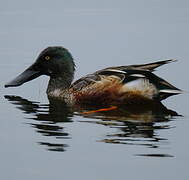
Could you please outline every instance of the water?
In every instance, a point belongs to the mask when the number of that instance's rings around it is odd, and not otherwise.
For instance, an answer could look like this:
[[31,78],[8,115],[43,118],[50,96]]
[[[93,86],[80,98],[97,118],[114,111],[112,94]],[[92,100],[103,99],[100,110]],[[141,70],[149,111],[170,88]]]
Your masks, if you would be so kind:
[[77,110],[69,108],[62,103],[48,100],[45,92],[48,81],[48,77],[41,77],[18,88],[4,89],[3,85],[34,62],[39,52],[47,46],[52,45],[63,45],[71,51],[75,59],[77,66],[76,79],[86,74],[108,66],[146,63],[161,59],[175,58],[180,61],[162,67],[155,73],[166,79],[181,89],[188,90],[188,53],[189,3],[185,1],[136,1],[98,1],[90,2],[81,1],[58,1],[54,2],[48,1],[43,2],[37,1],[28,2],[24,1],[15,2],[3,1],[0,10],[1,29],[0,34],[0,58],[1,101],[0,138],[1,145],[0,152],[0,178],[8,180],[15,179],[89,179],[93,180],[118,179],[169,179],[188,178],[188,167],[189,163],[188,151],[189,147],[188,136],[188,94],[172,97],[163,102],[164,106],[147,109],[123,107],[117,110],[88,114],[82,113],[89,110]]

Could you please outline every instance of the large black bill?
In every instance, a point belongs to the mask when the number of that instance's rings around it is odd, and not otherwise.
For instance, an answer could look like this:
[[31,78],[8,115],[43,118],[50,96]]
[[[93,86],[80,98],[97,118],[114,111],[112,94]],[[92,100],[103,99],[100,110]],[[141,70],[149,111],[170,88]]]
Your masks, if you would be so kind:
[[19,86],[25,83],[26,82],[30,81],[40,76],[41,75],[43,74],[40,71],[36,70],[33,69],[32,66],[31,66],[22,73],[16,77],[16,78],[9,82],[5,85],[5,88],[10,87],[14,87]]

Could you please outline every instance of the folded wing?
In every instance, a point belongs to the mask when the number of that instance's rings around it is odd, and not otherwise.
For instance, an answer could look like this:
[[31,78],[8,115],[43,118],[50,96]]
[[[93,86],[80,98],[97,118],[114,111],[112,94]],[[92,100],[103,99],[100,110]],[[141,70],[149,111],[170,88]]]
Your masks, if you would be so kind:
[[[103,99],[107,98],[117,98],[117,100],[121,98],[123,102],[128,100],[128,97],[134,97],[138,96],[153,100],[157,100],[160,101],[170,96],[182,93],[182,91],[156,75],[151,72],[156,68],[162,65],[174,61],[172,60],[168,60],[164,61],[161,61],[153,63],[140,65],[126,66],[112,67],[104,69],[88,75],[78,80],[72,84],[71,89],[75,91],[79,92],[84,96],[88,96],[95,98],[95,96],[101,98],[103,94]],[[113,95],[110,97],[109,94]]]

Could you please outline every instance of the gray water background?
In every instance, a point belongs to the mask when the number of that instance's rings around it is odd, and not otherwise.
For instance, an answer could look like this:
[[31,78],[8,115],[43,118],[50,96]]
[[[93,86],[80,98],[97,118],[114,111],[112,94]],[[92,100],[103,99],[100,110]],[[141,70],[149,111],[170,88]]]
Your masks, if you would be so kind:
[[[146,63],[171,58],[178,59],[179,61],[160,68],[156,73],[181,89],[188,91],[189,39],[189,2],[185,0],[178,1],[174,0],[142,0],[138,1],[121,0],[117,1],[109,0],[83,1],[84,0],[75,1],[71,0],[67,1],[27,1],[21,0],[15,1],[1,0],[0,13],[0,92],[1,96],[0,111],[0,141],[1,145],[0,152],[0,178],[5,180],[18,179],[34,180],[39,179],[88,179],[92,180],[137,179],[188,179],[189,158],[188,154],[189,144],[188,139],[189,135],[188,128],[188,93],[170,98],[163,102],[167,107],[176,111],[184,116],[171,119],[171,121],[155,124],[169,127],[155,130],[155,136],[165,139],[157,143],[158,148],[150,148],[144,145],[147,141],[141,137],[141,143],[120,144],[99,142],[108,135],[121,132],[118,128],[113,128],[99,124],[83,122],[92,120],[74,115],[68,123],[57,123],[67,134],[66,138],[60,138],[56,135],[49,136],[33,126],[35,117],[39,114],[45,114],[48,110],[48,100],[45,92],[48,81],[48,77],[41,77],[18,88],[4,89],[4,84],[33,63],[40,51],[48,46],[59,45],[63,46],[70,50],[77,65],[76,79],[86,74],[108,66]],[[13,105],[4,98],[5,95],[19,96],[32,102],[38,101],[42,112],[30,113],[24,113],[23,109],[18,109],[19,105]],[[66,144],[65,151],[54,151],[38,142],[45,142],[55,144]],[[137,154],[168,154],[164,157],[144,156],[137,156]]]

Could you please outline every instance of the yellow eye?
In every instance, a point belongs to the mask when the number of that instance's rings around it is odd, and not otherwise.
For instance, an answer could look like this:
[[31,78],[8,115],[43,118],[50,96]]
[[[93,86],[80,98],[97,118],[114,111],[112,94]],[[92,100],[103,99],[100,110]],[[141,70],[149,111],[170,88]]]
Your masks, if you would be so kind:
[[47,60],[50,60],[50,56],[45,56],[46,61]]

